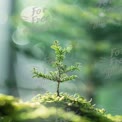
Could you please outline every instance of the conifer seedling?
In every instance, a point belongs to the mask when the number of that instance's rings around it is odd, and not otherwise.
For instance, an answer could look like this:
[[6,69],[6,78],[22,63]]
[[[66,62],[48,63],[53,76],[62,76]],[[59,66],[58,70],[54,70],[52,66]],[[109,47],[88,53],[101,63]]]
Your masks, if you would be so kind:
[[42,78],[52,81],[57,82],[57,96],[60,96],[59,89],[60,83],[62,83],[66,81],[73,80],[77,78],[77,75],[68,75],[68,72],[75,71],[75,70],[79,70],[79,63],[77,63],[74,65],[68,66],[64,64],[65,55],[71,51],[72,47],[73,46],[69,46],[65,48],[63,48],[61,47],[58,41],[54,41],[53,45],[51,47],[55,52],[55,59],[53,63],[52,64],[52,65],[55,69],[55,71],[51,71],[47,74],[41,73],[43,72],[38,72],[36,68],[33,69],[33,75],[34,73],[33,77]]

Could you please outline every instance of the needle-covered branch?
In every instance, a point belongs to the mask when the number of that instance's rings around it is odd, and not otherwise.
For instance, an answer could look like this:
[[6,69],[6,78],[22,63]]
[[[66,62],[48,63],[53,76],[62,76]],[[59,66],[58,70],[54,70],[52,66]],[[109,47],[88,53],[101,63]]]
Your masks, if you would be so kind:
[[40,77],[45,79],[52,80],[53,80],[52,76],[47,74],[41,73],[43,72],[38,72],[34,67],[33,70],[33,75],[34,73],[33,78],[35,77],[40,78]]

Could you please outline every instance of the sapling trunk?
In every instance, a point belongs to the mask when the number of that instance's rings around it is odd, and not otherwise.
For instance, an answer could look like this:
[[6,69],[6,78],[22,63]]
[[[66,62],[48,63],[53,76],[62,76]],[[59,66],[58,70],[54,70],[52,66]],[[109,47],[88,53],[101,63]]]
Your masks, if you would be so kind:
[[57,88],[57,96],[60,96],[59,89],[60,81],[58,81]]

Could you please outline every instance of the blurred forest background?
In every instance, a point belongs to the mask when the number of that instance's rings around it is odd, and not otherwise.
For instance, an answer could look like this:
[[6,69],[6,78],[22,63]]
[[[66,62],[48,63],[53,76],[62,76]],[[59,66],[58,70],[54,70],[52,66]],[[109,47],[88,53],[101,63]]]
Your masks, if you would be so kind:
[[77,80],[67,82],[61,85],[60,91],[70,93],[68,94],[73,94],[77,93],[88,99],[93,98],[93,103],[95,103],[98,107],[107,109],[108,114],[110,111],[113,115],[116,114],[122,114],[122,105],[121,107],[122,99],[122,31],[122,0],[77,0],[32,0],[0,0],[0,93],[8,94],[16,96],[22,98],[23,100],[27,100],[40,93],[51,92],[56,92],[56,83],[51,82],[43,79],[32,78],[32,70],[34,66],[45,73],[51,70],[51,63],[54,59],[54,53],[50,47],[52,45],[53,41],[58,40],[62,46],[72,45],[73,48],[70,54],[67,55],[65,62],[67,65],[71,65],[75,62],[81,62],[81,72],[75,72],[78,76]]

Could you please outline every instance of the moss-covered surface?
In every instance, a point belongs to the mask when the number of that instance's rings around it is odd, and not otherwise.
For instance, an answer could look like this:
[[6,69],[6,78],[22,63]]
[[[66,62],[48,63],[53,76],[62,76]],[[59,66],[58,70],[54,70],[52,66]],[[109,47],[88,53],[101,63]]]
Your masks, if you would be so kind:
[[0,122],[122,122],[122,117],[120,116],[116,116],[106,115],[104,110],[102,109],[97,109],[92,105],[90,101],[87,101],[83,98],[78,95],[72,96],[71,96],[67,94],[61,94],[60,97],[57,97],[56,94],[47,93],[43,95],[38,95],[31,100],[33,101],[25,102],[11,96],[3,95],[1,93],[0,98]]
[[63,108],[67,113],[67,109],[68,111],[72,111],[76,114],[82,117],[84,117],[91,121],[96,122],[111,122],[113,121],[106,117],[105,110],[103,109],[98,109],[93,107],[95,106],[91,104],[91,101],[88,101],[82,97],[81,97],[78,95],[71,96],[67,94],[63,93],[61,93],[60,97],[57,97],[56,94],[47,93],[43,95],[37,95],[33,100],[33,101],[37,101],[41,103],[42,104],[43,104],[48,107],[52,107],[53,106],[57,108]]
[[[71,112],[67,113],[61,109],[57,109],[54,107],[47,107],[38,103],[39,102],[22,102],[22,101],[15,98],[11,96],[2,95],[1,93],[0,98],[0,122],[81,122],[81,121],[85,122],[89,122],[87,119],[79,117],[80,116],[75,115]],[[69,116],[71,116],[74,118],[69,118]],[[58,111],[59,113],[56,112]]]

